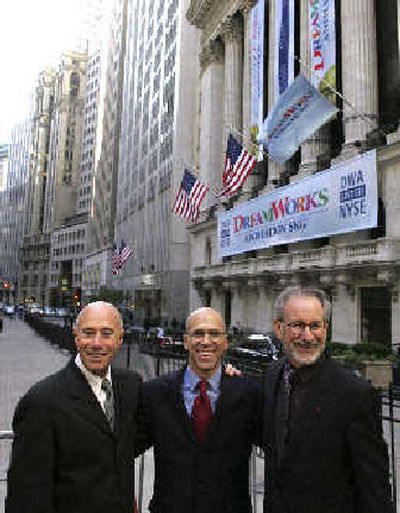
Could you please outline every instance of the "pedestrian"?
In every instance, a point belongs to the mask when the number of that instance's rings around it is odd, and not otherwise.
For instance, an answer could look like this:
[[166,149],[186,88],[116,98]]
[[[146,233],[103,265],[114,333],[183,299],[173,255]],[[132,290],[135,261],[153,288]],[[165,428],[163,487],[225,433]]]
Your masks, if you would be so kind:
[[184,336],[184,344],[189,356],[189,364],[179,371],[143,384],[142,411],[141,417],[148,437],[140,452],[153,444],[155,464],[154,493],[149,508],[152,513],[251,513],[251,503],[249,495],[249,459],[256,434],[259,417],[259,384],[248,378],[226,375],[222,365],[222,358],[228,344],[225,324],[220,314],[212,308],[203,307],[190,314],[186,322],[186,332]]
[[111,304],[99,301],[87,305],[78,316],[74,330],[77,355],[65,368],[34,385],[18,403],[13,420],[14,439],[7,483],[6,513],[132,513],[134,506],[133,486],[134,478],[134,449],[136,434],[136,417],[139,377],[134,373],[122,370],[111,370],[110,363],[121,345],[123,336],[122,321],[118,311]]
[[374,391],[370,384],[333,360],[325,357],[324,352],[330,314],[330,304],[324,292],[316,289],[295,287],[283,291],[277,299],[275,306],[274,329],[277,336],[282,340],[286,355],[284,359],[270,364],[265,373],[263,384],[264,399],[263,428],[263,443],[266,455],[265,478],[265,513],[387,513],[393,511],[390,495],[387,448],[382,435],[382,428],[378,413],[378,405]]

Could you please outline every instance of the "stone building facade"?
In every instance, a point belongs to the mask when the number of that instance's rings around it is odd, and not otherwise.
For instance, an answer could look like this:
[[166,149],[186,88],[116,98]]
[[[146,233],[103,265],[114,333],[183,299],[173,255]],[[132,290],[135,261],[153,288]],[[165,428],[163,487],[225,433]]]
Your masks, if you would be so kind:
[[[308,284],[325,289],[332,300],[332,341],[354,343],[366,341],[400,344],[400,228],[396,220],[399,214],[400,140],[397,128],[400,115],[398,1],[376,2],[372,0],[337,0],[336,7],[338,88],[346,101],[340,102],[341,111],[335,120],[321,128],[308,140],[304,142],[294,158],[281,166],[270,160],[260,163],[240,194],[233,202],[234,206],[284,185],[299,181],[319,170],[327,169],[369,149],[377,148],[379,210],[377,228],[271,247],[220,259],[217,254],[217,213],[233,206],[210,200],[198,223],[190,228],[191,246],[190,303],[191,309],[204,304],[212,305],[223,312],[229,326],[238,320],[249,329],[268,332],[272,327],[272,305],[279,292],[289,284]],[[199,169],[200,177],[216,188],[220,187],[227,131],[233,129],[249,137],[249,16],[255,0],[191,0],[186,18],[199,30],[201,42],[197,52],[202,71],[198,75],[199,109],[195,122],[198,132],[193,158]],[[265,117],[273,105],[275,45],[275,0],[265,1]],[[295,52],[301,59],[304,74],[309,74],[308,0],[299,0],[295,5]],[[295,64],[295,74],[301,70],[298,60]],[[187,120],[188,130],[194,120]]]

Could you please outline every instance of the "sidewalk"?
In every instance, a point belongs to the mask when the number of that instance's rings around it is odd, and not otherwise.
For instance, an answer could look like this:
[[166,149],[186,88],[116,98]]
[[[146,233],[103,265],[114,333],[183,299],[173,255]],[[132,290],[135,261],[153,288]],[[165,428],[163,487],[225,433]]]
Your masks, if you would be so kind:
[[[71,355],[67,352],[63,352],[39,336],[26,324],[21,320],[4,319],[3,331],[0,335],[0,430],[11,430],[11,426],[14,409],[20,397],[37,381],[65,366]],[[10,440],[0,441],[0,479],[4,479],[8,466],[8,461],[11,444]],[[0,513],[4,513],[4,501],[6,486],[5,481],[0,481]]]

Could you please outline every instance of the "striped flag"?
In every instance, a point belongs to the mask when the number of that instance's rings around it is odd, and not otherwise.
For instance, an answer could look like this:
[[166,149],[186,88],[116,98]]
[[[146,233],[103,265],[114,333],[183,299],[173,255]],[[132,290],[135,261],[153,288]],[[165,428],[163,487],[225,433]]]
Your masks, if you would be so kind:
[[227,197],[233,196],[241,187],[257,163],[257,159],[253,156],[243,147],[239,143],[232,135],[230,135],[228,141],[225,160],[225,165],[222,179],[223,185],[221,191],[217,194],[217,198],[223,195]]
[[124,264],[134,252],[132,249],[127,246],[123,240],[121,242],[121,247],[118,249],[115,243],[113,246],[112,259],[112,274],[117,275],[119,274]]
[[199,216],[201,204],[205,197],[209,189],[209,187],[202,183],[191,173],[185,169],[180,188],[177,194],[174,206],[174,213],[178,214],[183,219],[189,219],[193,222],[195,222]]

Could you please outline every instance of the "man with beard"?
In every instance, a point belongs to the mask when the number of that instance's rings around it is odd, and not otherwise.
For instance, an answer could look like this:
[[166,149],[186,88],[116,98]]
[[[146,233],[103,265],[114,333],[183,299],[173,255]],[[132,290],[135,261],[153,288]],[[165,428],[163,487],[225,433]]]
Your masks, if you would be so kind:
[[225,323],[219,313],[212,308],[204,307],[193,312],[187,319],[184,343],[189,355],[188,366],[179,371],[142,385],[145,424],[142,431],[149,435],[145,447],[138,447],[139,451],[154,444],[155,471],[154,494],[149,508],[152,513],[251,513],[251,504],[249,494],[249,459],[259,420],[259,384],[248,378],[227,375],[220,364],[228,343]]
[[324,292],[316,289],[293,287],[282,292],[275,303],[274,331],[284,344],[286,356],[285,360],[272,363],[266,370],[263,385],[263,441],[266,457],[265,482],[265,512],[272,513],[392,513],[389,482],[387,447],[382,436],[382,428],[378,413],[378,404],[373,390],[368,382],[324,355],[330,312],[330,304]]

